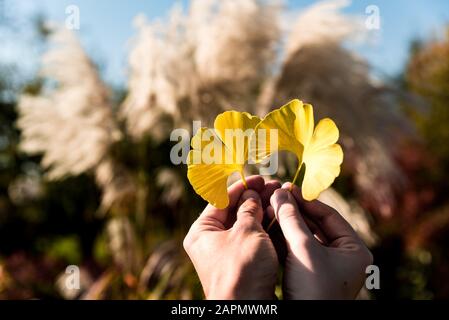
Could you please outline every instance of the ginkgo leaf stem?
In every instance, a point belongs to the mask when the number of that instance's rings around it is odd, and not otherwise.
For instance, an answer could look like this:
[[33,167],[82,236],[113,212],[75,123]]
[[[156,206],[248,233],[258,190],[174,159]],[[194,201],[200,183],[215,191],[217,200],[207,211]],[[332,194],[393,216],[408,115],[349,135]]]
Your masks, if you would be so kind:
[[244,185],[245,189],[248,189],[248,187],[243,171],[240,172],[240,173],[243,185]]
[[302,165],[302,161],[298,166],[297,170],[294,177],[290,187],[290,191],[292,191],[293,187],[295,184],[300,172]]
[[[290,187],[289,190],[292,191],[294,184],[295,186],[296,181],[298,178],[300,171],[302,167],[302,163],[301,162],[298,166],[297,170],[293,179]],[[273,217],[273,218],[269,225],[268,226],[266,231],[268,232],[274,224],[276,220],[276,217]]]
[[276,217],[273,217],[273,218],[267,228],[266,232],[268,233],[268,232],[274,224],[276,221]]

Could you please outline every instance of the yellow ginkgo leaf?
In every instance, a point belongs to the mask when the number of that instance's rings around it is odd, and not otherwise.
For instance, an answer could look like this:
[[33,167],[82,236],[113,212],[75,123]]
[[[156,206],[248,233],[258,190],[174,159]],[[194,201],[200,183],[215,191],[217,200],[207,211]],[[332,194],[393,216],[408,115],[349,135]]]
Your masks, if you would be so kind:
[[322,119],[314,129],[313,107],[309,104],[304,104],[300,101],[296,99],[290,102],[279,109],[273,111],[264,118],[256,128],[257,130],[262,129],[269,131],[274,129],[278,129],[278,145],[277,150],[271,150],[267,147],[257,149],[258,158],[262,158],[268,156],[275,151],[286,150],[295,153],[298,159],[299,163],[297,171],[293,180],[293,184],[295,183],[300,171],[302,165],[305,164],[305,173],[302,185],[302,194],[305,199],[310,201],[317,198],[321,192],[331,185],[340,172],[340,166],[343,160],[343,152],[340,146],[336,143],[339,137],[339,132],[334,122],[330,118]]
[[243,168],[248,156],[248,147],[256,126],[260,122],[260,118],[253,116],[245,112],[227,111],[217,116],[214,125],[215,129],[201,128],[191,140],[191,149],[187,157],[188,171],[188,178],[195,191],[204,199],[219,209],[227,207],[229,203],[229,199],[227,193],[227,181],[229,176],[234,172],[239,172],[245,185],[246,185],[243,172]]

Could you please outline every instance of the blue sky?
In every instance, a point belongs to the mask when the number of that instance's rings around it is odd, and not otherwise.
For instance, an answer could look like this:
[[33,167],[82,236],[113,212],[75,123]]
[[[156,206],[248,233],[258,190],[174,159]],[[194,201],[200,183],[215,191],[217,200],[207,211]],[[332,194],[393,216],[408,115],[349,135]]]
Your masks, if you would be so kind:
[[[132,26],[133,17],[140,13],[144,13],[147,17],[152,19],[163,18],[175,3],[180,3],[184,8],[188,6],[188,0],[166,0],[162,1],[150,0],[45,0],[36,1],[22,0],[0,0],[0,6],[3,1],[7,11],[12,12],[17,25],[26,24],[32,12],[42,12],[52,20],[62,22],[66,19],[65,8],[72,3],[80,7],[81,24],[80,35],[86,48],[93,58],[102,63],[104,76],[108,82],[122,85],[126,77],[127,44],[135,32]],[[381,30],[375,35],[376,39],[368,44],[356,46],[356,50],[372,64],[376,73],[389,77],[393,76],[401,70],[407,58],[410,41],[416,37],[425,38],[440,36],[445,32],[443,26],[449,23],[449,1],[443,0],[418,0],[414,1],[400,0],[353,0],[352,4],[344,12],[365,16],[365,8],[369,5],[377,5],[380,11],[381,23]],[[291,0],[285,2],[289,11],[300,10],[315,2],[310,0]],[[3,45],[3,51],[11,51],[9,56],[17,56],[11,52],[17,51],[17,46]],[[22,46],[20,51],[25,51],[27,39]],[[0,58],[4,57],[0,44]]]

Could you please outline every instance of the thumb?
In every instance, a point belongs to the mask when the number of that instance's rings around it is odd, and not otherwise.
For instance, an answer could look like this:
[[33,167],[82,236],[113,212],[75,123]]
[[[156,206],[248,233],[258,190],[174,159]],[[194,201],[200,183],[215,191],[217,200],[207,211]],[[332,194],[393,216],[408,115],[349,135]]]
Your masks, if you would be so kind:
[[293,196],[290,192],[284,189],[277,189],[270,199],[271,206],[273,207],[275,214],[288,245],[291,246],[296,246],[298,245],[303,246],[311,240],[313,240],[313,236],[304,219],[301,215],[298,209],[295,198]]
[[263,217],[263,212],[261,199],[259,195],[256,191],[248,189],[250,190],[245,190],[240,199],[236,216],[236,223],[244,226],[248,226],[261,225]]

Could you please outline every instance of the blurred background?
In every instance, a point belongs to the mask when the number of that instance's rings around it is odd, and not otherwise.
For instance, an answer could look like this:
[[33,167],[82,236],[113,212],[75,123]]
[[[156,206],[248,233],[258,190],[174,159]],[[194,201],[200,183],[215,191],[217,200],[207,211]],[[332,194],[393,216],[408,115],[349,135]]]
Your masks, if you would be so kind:
[[[368,244],[380,269],[380,289],[362,292],[360,299],[449,299],[449,119],[449,3],[445,1],[328,1],[224,0],[160,1],[55,1],[0,0],[0,299],[62,298],[69,299],[200,299],[204,296],[192,266],[182,249],[182,238],[205,204],[188,184],[185,165],[174,165],[170,160],[170,133],[175,127],[191,130],[194,119],[209,127],[218,113],[231,109],[247,111],[261,116],[295,98],[314,104],[315,118],[330,117],[339,125],[345,156],[342,172],[331,189],[324,192],[319,198],[339,210]],[[283,154],[277,178],[288,181],[297,167],[293,158]],[[66,286],[69,264],[80,267],[80,290],[73,290]]]

